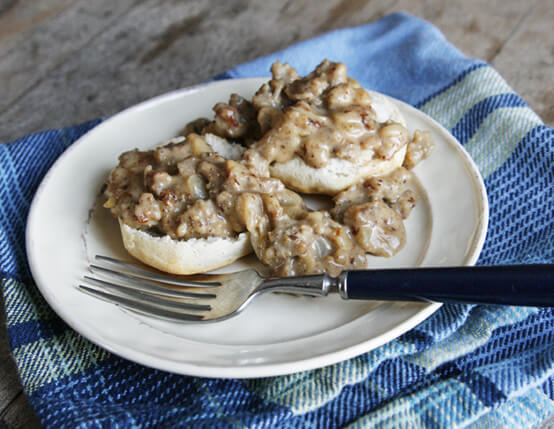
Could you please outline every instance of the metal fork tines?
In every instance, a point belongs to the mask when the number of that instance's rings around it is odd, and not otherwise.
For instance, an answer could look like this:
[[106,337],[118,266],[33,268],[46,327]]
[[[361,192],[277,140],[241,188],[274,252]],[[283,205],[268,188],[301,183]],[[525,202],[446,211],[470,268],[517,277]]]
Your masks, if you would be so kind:
[[217,281],[206,281],[200,282],[187,279],[175,278],[149,271],[113,258],[97,255],[95,259],[102,263],[110,265],[110,267],[94,264],[89,265],[90,270],[94,276],[90,275],[84,275],[84,284],[79,284],[80,289],[95,296],[139,312],[173,320],[194,321],[205,319],[202,313],[209,313],[212,309],[211,302],[218,296],[214,291],[222,284]]
[[226,319],[239,313],[259,294],[270,291],[277,291],[319,296],[327,295],[332,285],[331,279],[324,275],[305,276],[298,278],[265,279],[252,269],[229,274],[180,277],[152,272],[113,258],[97,255],[94,260],[103,265],[91,264],[89,268],[93,275],[84,275],[83,284],[78,284],[79,290],[134,311],[159,318],[181,321],[216,321]]

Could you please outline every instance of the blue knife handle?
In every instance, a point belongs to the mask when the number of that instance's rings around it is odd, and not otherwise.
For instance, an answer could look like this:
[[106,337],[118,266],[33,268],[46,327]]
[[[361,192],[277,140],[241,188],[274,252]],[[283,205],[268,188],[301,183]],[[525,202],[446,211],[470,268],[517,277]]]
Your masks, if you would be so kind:
[[554,264],[537,265],[448,267],[405,269],[389,269],[350,271],[346,273],[346,285],[344,293],[348,299],[365,299],[407,301],[427,301],[447,303],[476,303],[531,306],[554,306]]

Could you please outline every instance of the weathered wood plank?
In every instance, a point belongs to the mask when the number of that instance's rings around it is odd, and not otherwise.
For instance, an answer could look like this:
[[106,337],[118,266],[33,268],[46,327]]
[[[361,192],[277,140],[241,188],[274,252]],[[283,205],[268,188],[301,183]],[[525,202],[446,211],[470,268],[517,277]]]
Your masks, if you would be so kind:
[[70,57],[16,103],[3,113],[0,119],[0,139],[5,141],[39,129],[71,124],[101,116],[109,115],[137,102],[161,93],[205,80],[236,64],[276,50],[331,28],[339,22],[354,25],[361,24],[371,19],[376,9],[385,11],[391,0],[378,0],[358,11],[352,10],[339,16],[336,23],[332,18],[338,2],[315,3],[307,0],[286,3],[236,0],[223,3],[215,0],[170,4],[154,0],[138,5],[84,50]]
[[460,2],[413,0],[399,0],[391,10],[405,10],[433,23],[445,34],[446,38],[468,56],[482,59],[491,63],[507,81],[528,103],[541,117],[546,124],[554,126],[554,92],[553,88],[554,76],[554,34],[551,29],[554,9],[550,0],[522,2],[515,0],[494,0],[486,2],[471,0]]
[[439,28],[450,42],[468,56],[490,61],[497,50],[510,35],[519,22],[531,8],[536,0],[525,2],[518,0],[493,0],[489,1],[473,0],[454,2],[443,0],[430,1],[422,0],[399,0],[392,9],[396,11],[405,10],[432,23]]
[[17,374],[17,369],[9,353],[9,348],[3,343],[0,347],[0,414],[22,391],[19,378]]
[[[199,2],[171,4],[150,1],[136,6],[88,47],[70,58],[46,77],[40,84],[4,113],[0,119],[0,140],[6,140],[38,129],[70,124],[114,113],[128,106],[157,94],[201,81],[239,63],[284,47],[291,43],[337,27],[361,24],[395,10],[406,10],[430,20],[443,30],[449,39],[469,55],[489,59],[499,48],[531,6],[527,3],[511,0],[500,5],[498,0],[483,4],[474,0],[455,5],[437,0],[430,2],[420,0],[415,2],[382,0],[374,2],[340,1],[317,3],[308,0],[292,2],[247,2],[239,0],[223,3],[212,0],[204,0]],[[56,114],[45,116],[43,112],[53,108]]]
[[[6,329],[5,316],[2,310],[0,313],[0,427],[5,427],[1,424],[3,419],[2,417],[9,407],[22,392],[22,389],[16,366],[11,356]],[[0,295],[0,308],[3,310],[4,306],[1,294]]]
[[29,404],[24,394],[22,392],[9,406],[0,416],[0,427],[10,429],[37,429],[41,427],[40,421]]
[[541,117],[545,123],[554,126],[554,34],[552,27],[554,20],[554,6],[552,0],[540,0],[517,29],[509,40],[492,61],[492,65],[500,70],[507,81],[531,106]]
[[[7,11],[0,20],[0,46],[4,46],[0,51],[0,113],[10,105],[17,101],[23,94],[38,83],[47,74],[69,58],[73,53],[80,50],[107,27],[111,27],[133,4],[133,0],[122,0],[115,2],[108,0],[98,0],[92,3],[85,0],[73,3],[50,0],[51,8],[44,10],[45,6],[37,7],[32,15],[21,13],[22,17],[18,18],[13,16],[18,9],[17,5]],[[19,34],[23,39],[17,40],[17,44],[3,43],[3,39],[15,34]],[[23,29],[22,33],[17,33],[18,28]],[[2,28],[2,21],[7,21]]]
[[63,12],[71,4],[73,0],[42,0],[38,2],[34,0],[0,0],[0,56],[21,42],[24,41],[28,34],[39,26]]

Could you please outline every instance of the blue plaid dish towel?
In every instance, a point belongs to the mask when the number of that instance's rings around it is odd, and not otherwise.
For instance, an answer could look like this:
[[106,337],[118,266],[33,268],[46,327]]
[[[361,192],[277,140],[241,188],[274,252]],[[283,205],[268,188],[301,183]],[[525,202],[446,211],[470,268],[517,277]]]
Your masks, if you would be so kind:
[[[54,314],[34,286],[25,258],[24,229],[29,205],[39,182],[57,157],[75,140],[99,123],[100,119],[82,125],[34,134],[0,146],[0,269],[10,343],[28,399],[45,427],[160,427],[363,427],[388,428],[407,427],[534,428],[554,413],[554,308],[469,305],[446,305],[419,326],[387,344],[355,358],[328,367],[285,376],[259,379],[209,379],[177,375],[147,368],[115,356],[78,335]],[[303,75],[325,58],[346,63],[350,74],[365,87],[385,93],[416,106],[446,127],[465,147],[479,167],[486,184],[490,205],[489,232],[478,264],[554,263],[554,134],[489,64],[465,57],[445,40],[437,29],[421,20],[400,12],[364,26],[331,32],[230,70],[219,78],[234,78],[267,75],[272,61],[290,62]]]

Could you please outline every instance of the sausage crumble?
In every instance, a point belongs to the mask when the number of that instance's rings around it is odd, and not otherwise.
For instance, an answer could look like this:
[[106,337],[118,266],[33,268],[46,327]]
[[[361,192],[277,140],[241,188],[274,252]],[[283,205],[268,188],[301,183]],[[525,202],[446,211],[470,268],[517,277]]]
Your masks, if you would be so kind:
[[[405,246],[406,234],[403,222],[416,204],[416,196],[412,189],[413,174],[409,170],[430,154],[433,146],[429,132],[416,131],[412,139],[404,125],[393,122],[377,123],[369,94],[355,81],[347,76],[345,65],[324,60],[312,73],[303,78],[288,64],[275,63],[272,67],[273,78],[262,86],[250,101],[233,93],[228,103],[216,103],[214,120],[200,118],[188,124],[180,137],[173,138],[168,144],[147,151],[131,150],[120,155],[118,164],[107,180],[105,207],[126,224],[154,235],[166,235],[176,240],[213,237],[232,238],[245,231],[249,232],[252,246],[258,258],[278,276],[290,276],[325,272],[336,277],[342,270],[367,268],[366,254],[391,257]],[[407,148],[404,165],[385,176],[368,178],[337,194],[331,210],[308,210],[300,194],[288,189],[280,180],[270,176],[268,166],[272,162],[283,162],[297,155],[314,168],[324,167],[332,156],[358,163],[371,159],[389,159],[405,144]],[[226,159],[214,152],[202,135],[213,134],[242,144],[247,148],[239,160]]]

